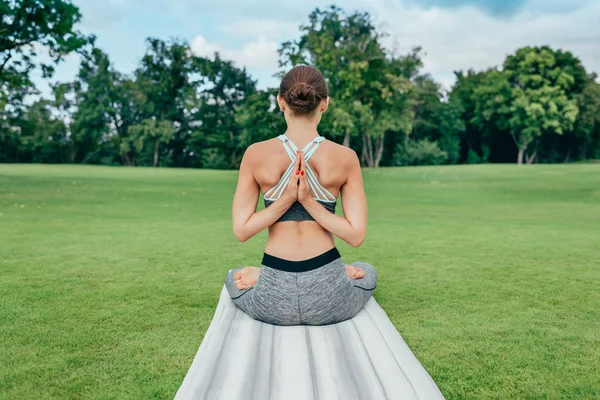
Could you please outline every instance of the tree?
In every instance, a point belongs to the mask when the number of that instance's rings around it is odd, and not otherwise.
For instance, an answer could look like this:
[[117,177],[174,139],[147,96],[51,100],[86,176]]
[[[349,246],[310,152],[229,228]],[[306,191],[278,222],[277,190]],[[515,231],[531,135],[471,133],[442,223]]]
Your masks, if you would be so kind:
[[[256,83],[249,75],[245,69],[239,69],[230,61],[222,60],[217,53],[214,60],[198,57],[193,58],[195,70],[203,79],[203,85],[196,90],[194,99],[197,105],[197,112],[192,113],[193,120],[200,121],[191,140],[195,149],[201,156],[202,165],[214,168],[238,168],[243,152],[239,142],[242,128],[236,121],[236,111],[245,103],[246,99],[253,96],[256,92]],[[257,129],[255,125],[250,129]]]
[[[575,146],[579,148],[577,158],[600,158],[600,83],[596,82],[596,75],[589,75],[586,79],[585,85],[581,93],[577,98],[579,108],[579,112],[573,132],[575,139]],[[567,154],[567,161],[571,153],[572,147],[569,147]]]
[[52,117],[51,106],[51,101],[47,100],[40,100],[33,103],[27,110],[21,132],[22,148],[27,161],[38,163],[60,163],[69,161],[68,154],[68,143],[67,130],[63,119]]
[[157,168],[159,156],[159,147],[161,143],[168,143],[174,133],[173,122],[166,120],[159,120],[153,118],[144,120],[139,124],[130,126],[128,132],[131,137],[134,138],[138,152],[141,152],[143,147],[144,143],[149,142],[153,144],[153,166]]
[[286,127],[285,120],[276,103],[277,89],[270,89],[266,90],[260,90],[249,96],[245,100],[236,110],[235,116],[235,120],[240,129],[238,144],[240,152],[253,143],[260,141],[266,140],[273,137],[274,132],[284,132]]
[[[489,137],[495,136],[495,132],[488,132],[476,123],[476,100],[475,91],[486,77],[487,71],[476,72],[472,70],[466,72],[460,71],[455,72],[456,80],[449,94],[449,101],[460,106],[460,120],[464,125],[464,131],[461,137],[461,148],[460,161],[474,163],[491,161],[489,158],[491,153]],[[491,124],[486,127],[489,129],[492,125]]]
[[[85,44],[95,42],[73,29],[82,16],[70,0],[6,0],[0,4],[0,162],[61,162],[220,168],[237,168],[246,146],[284,131],[286,125],[275,103],[277,89],[257,90],[256,83],[246,70],[216,54],[211,58],[197,57],[184,40],[148,38],[146,51],[134,73],[128,76],[117,71],[104,51]],[[320,134],[355,150],[363,166],[432,164],[468,162],[561,162],[600,157],[600,86],[595,75],[587,73],[577,58],[570,52],[545,46],[521,48],[506,58],[501,68],[456,73],[457,82],[448,94],[432,77],[421,73],[422,55],[419,46],[404,54],[383,47],[385,33],[376,28],[368,12],[348,12],[333,6],[312,11],[300,29],[300,38],[283,43],[279,49],[281,69],[300,64],[314,65],[322,71],[330,88],[330,107],[319,127]],[[36,91],[28,76],[38,65],[46,78],[53,74],[53,66],[72,50],[81,54],[81,64],[75,81],[53,85],[53,99],[25,103]],[[36,56],[44,51],[52,61],[41,65]]]
[[372,167],[377,167],[382,159],[386,133],[397,132],[410,127],[411,112],[407,106],[410,81],[406,76],[407,65],[412,65],[414,58],[406,58],[389,56],[380,43],[383,36],[375,28],[368,13],[358,12],[348,15],[340,8],[333,6],[325,10],[317,9],[310,14],[308,24],[301,26],[302,36],[297,40],[283,43],[279,50],[281,68],[301,64],[314,65],[323,73],[329,84],[331,95],[337,110],[324,120],[336,128],[324,127],[325,132],[329,129],[332,137],[339,140],[346,145],[350,145],[353,137],[359,138],[360,159],[363,164]]
[[[35,59],[39,52],[46,52],[54,64],[60,62],[67,54],[81,49],[94,38],[85,36],[78,31],[74,30],[74,25],[80,21],[81,16],[77,7],[67,0],[6,0],[0,3],[0,98],[6,99],[10,97],[13,107],[21,103],[26,94],[35,93],[35,88],[29,78],[30,73],[36,66]],[[54,71],[52,64],[41,63],[39,65],[45,78],[51,77]],[[4,101],[0,101],[0,110],[4,110],[3,105]]]
[[[38,92],[30,79],[30,73],[36,66],[35,57],[41,52],[46,52],[54,64],[60,62],[66,54],[80,49],[87,43],[94,40],[92,36],[88,38],[72,28],[81,18],[78,8],[69,1],[59,0],[3,0],[0,4],[0,161],[20,161],[20,126],[27,123],[19,118],[25,118],[26,110],[23,102],[26,96]],[[47,78],[52,76],[53,70],[52,64],[41,63],[42,76]]]
[[[26,76],[35,67],[34,58],[42,47],[48,54],[54,63],[61,61],[65,55],[82,48],[91,39],[74,30],[74,25],[80,21],[81,15],[77,7],[67,0],[9,0],[0,3],[0,81],[4,81],[11,75],[19,75]],[[40,64],[45,77],[50,77],[53,72],[52,66],[47,64]]]
[[[500,130],[508,130],[518,150],[517,161],[520,165],[526,160],[529,164],[537,159],[537,147],[542,136],[554,134],[562,135],[566,131],[572,130],[578,113],[577,103],[575,95],[580,85],[577,79],[580,65],[577,59],[559,51],[554,51],[546,46],[534,48],[528,47],[520,49],[513,55],[509,55],[505,61],[503,70],[490,72],[480,87],[476,90],[477,102],[475,118],[481,128],[487,122],[494,120]],[[575,63],[568,68],[561,64],[567,62]],[[533,150],[528,154],[527,152],[533,144]]]
[[[99,49],[94,49],[84,55],[76,81],[72,85],[75,110],[71,127],[72,139],[75,157],[85,162],[100,162],[98,151],[106,150],[102,147],[108,143],[113,149],[114,156],[121,157],[122,163],[126,165],[135,165],[135,157],[132,149],[128,152],[121,151],[129,141],[128,136],[128,128],[141,120],[139,109],[144,102],[144,98],[139,92],[135,83],[114,69],[111,64],[109,57]],[[107,154],[103,154],[100,158],[112,157]]]
[[437,143],[442,151],[446,154],[446,161],[450,163],[458,162],[460,155],[460,142],[461,136],[465,129],[465,124],[460,118],[462,111],[461,103],[455,98],[450,98],[448,102],[443,100],[444,93],[440,85],[427,75],[416,76],[411,94],[414,117],[410,137],[414,140],[426,140]]
[[178,127],[174,133],[168,147],[170,152],[170,161],[176,165],[188,165],[189,161],[188,142],[191,132],[189,128],[189,101],[203,77],[197,77],[191,52],[186,42],[174,39],[167,42],[156,38],[147,38],[148,47],[139,67],[135,73],[135,81],[138,88],[145,101],[140,110],[142,119],[156,118],[161,121],[170,121]]
[[[361,89],[365,83],[364,74],[375,61],[385,59],[385,54],[378,40],[380,36],[373,25],[368,13],[356,13],[348,15],[340,8],[332,5],[329,9],[322,10],[317,8],[310,14],[308,24],[300,26],[302,36],[297,40],[283,43],[279,50],[280,58],[280,67],[288,68],[300,64],[306,64],[313,65],[321,71],[328,82],[331,96],[335,101],[338,112],[350,116],[355,106],[357,91]],[[349,145],[351,135],[355,136],[358,132],[345,125],[341,132],[331,132],[334,138],[343,133],[343,143]]]

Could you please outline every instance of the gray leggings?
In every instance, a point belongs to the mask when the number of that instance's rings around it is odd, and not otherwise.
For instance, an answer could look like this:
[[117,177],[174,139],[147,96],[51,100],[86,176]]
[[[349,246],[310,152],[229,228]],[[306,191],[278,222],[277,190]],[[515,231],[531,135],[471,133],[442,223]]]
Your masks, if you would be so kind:
[[365,271],[365,277],[358,279],[352,279],[347,276],[342,258],[340,257],[315,269],[302,272],[291,272],[270,267],[263,264],[257,283],[248,289],[239,290],[234,283],[234,274],[243,268],[230,270],[225,281],[226,288],[233,302],[253,319],[276,325],[325,325],[340,322],[354,317],[366,304],[377,284],[378,278],[375,268],[370,264],[358,261],[350,264]]

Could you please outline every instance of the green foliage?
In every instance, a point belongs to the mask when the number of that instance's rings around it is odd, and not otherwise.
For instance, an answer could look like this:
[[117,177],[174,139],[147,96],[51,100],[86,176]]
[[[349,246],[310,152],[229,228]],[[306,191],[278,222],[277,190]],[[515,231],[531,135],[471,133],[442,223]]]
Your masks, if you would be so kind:
[[[61,61],[68,53],[78,50],[88,43],[89,39],[78,31],[74,31],[74,27],[81,19],[79,9],[68,0],[10,0],[0,3],[0,61],[0,80],[5,80],[7,75],[16,74],[26,74],[36,67],[33,60],[42,47],[55,63]],[[50,65],[41,64],[44,76],[48,77],[52,75],[53,70]]]
[[[238,168],[243,154],[240,138],[242,127],[236,121],[236,112],[244,104],[246,100],[256,93],[256,82],[252,80],[246,70],[236,68],[232,62],[222,60],[217,54],[214,60],[195,57],[194,61],[198,72],[205,80],[202,90],[197,92],[196,97],[197,111],[193,117],[202,123],[194,130],[191,148],[203,154],[202,159],[202,167],[206,161],[217,168]],[[211,152],[220,152],[221,156],[215,157],[211,156],[207,158],[207,149],[212,149]],[[215,164],[216,159],[222,160]]]
[[421,66],[419,58],[415,56],[418,51],[405,57],[394,57],[387,54],[381,43],[383,35],[377,31],[368,13],[360,12],[348,14],[338,7],[333,6],[325,10],[317,9],[310,14],[308,24],[301,26],[301,37],[297,40],[283,43],[279,51],[281,57],[280,66],[285,67],[301,64],[310,64],[320,69],[329,83],[331,96],[335,100],[332,104],[337,110],[324,120],[323,130],[329,133],[331,137],[349,146],[354,139],[360,139],[359,144],[352,147],[358,148],[362,164],[372,167],[378,167],[382,159],[386,134],[391,133],[401,134],[410,129],[412,113],[408,106],[411,84],[408,76],[412,76],[413,71]]
[[[500,131],[509,131],[518,150],[517,161],[520,165],[523,161],[534,162],[537,156],[537,147],[542,136],[557,134],[561,135],[568,131],[572,131],[579,111],[576,96],[583,86],[578,80],[585,78],[585,71],[578,60],[570,54],[552,50],[546,46],[541,47],[526,47],[507,57],[502,71],[490,71],[480,86],[475,90],[476,98],[476,114],[473,121],[480,127],[489,124],[495,124]],[[531,155],[526,154],[531,145],[535,146]]]
[[412,126],[411,137],[415,140],[427,139],[438,144],[439,148],[446,153],[446,161],[453,164],[458,163],[460,156],[460,141],[465,129],[465,123],[460,119],[463,112],[463,106],[456,98],[452,98],[448,101],[443,101],[444,94],[441,87],[428,76],[418,76],[415,80],[415,84],[412,93],[414,116]]
[[477,72],[470,70],[465,73],[461,71],[456,73],[456,81],[449,95],[449,102],[457,104],[457,109],[460,108],[460,113],[458,117],[464,125],[464,130],[460,139],[460,156],[459,160],[471,163],[487,161],[490,150],[490,139],[503,134],[494,124],[488,124],[482,123],[477,105],[477,101],[478,97],[476,91],[481,85],[484,79],[486,79],[488,72]]
[[[79,50],[95,38],[87,38],[79,32],[74,30],[74,25],[80,21],[81,15],[78,8],[67,0],[6,0],[0,3],[0,111],[4,110],[5,101],[10,98],[13,105],[21,102],[25,94],[35,93],[35,89],[29,78],[29,74],[36,66],[35,59],[39,52],[46,52],[54,64],[58,63],[69,53]],[[52,64],[38,64],[44,77],[48,78],[52,76],[54,71]]]
[[407,140],[401,145],[399,145],[394,156],[393,165],[400,166],[433,165],[438,165],[446,163],[449,157],[448,152],[441,149],[440,148],[437,142],[433,142],[427,139],[423,139],[421,140]]
[[276,103],[276,97],[279,90],[273,89],[267,90],[260,90],[249,96],[240,106],[236,111],[235,117],[235,121],[241,128],[238,144],[239,148],[239,153],[242,153],[247,147],[256,142],[269,139],[276,135],[284,132],[286,128],[285,120]]
[[[2,0],[0,4],[0,161],[30,162],[34,159],[44,162],[57,162],[61,157],[48,155],[56,151],[56,144],[48,142],[48,148],[32,146],[30,139],[23,139],[21,135],[48,136],[48,131],[52,131],[57,127],[36,125],[47,133],[34,134],[21,131],[21,125],[33,126],[28,120],[25,102],[25,97],[38,93],[30,79],[30,74],[36,67],[40,68],[43,76],[49,78],[54,74],[53,65],[62,61],[67,54],[81,49],[95,38],[85,36],[74,29],[74,25],[80,21],[81,16],[77,7],[67,0]],[[50,57],[52,64],[36,64],[36,57],[42,51]],[[27,153],[33,149],[44,154],[32,155]],[[53,126],[54,122],[46,118],[47,123]]]
[[[168,120],[158,120],[152,118],[143,120],[140,124],[130,126],[128,130],[128,137],[132,139],[134,145],[137,152],[142,152],[145,146],[151,146],[153,149],[153,166],[156,167],[158,165],[160,144],[168,143],[174,134],[175,131],[173,122]],[[131,145],[121,147],[121,152],[126,154],[131,152]]]
[[567,161],[570,156],[576,159],[587,159],[589,158],[600,159],[600,83],[595,81],[596,75],[591,75],[586,78],[584,87],[582,93],[577,96],[577,100],[579,112],[572,135],[570,137],[572,145],[562,146],[568,148]]
[[68,162],[68,140],[66,127],[64,121],[52,117],[49,107],[49,101],[45,100],[41,100],[31,105],[27,110],[21,129],[21,151],[23,152],[21,160],[29,159],[28,162],[43,163],[57,163]]
[[226,169],[230,168],[230,164],[228,162],[223,152],[216,148],[202,149],[201,156],[202,164],[205,168],[216,169]]
[[[260,90],[248,72],[216,54],[209,58],[195,56],[185,40],[147,38],[147,49],[133,75],[119,73],[102,50],[84,45],[95,42],[72,28],[82,18],[76,6],[65,0],[13,0],[0,4],[1,25],[0,50],[0,162],[61,162],[218,168],[238,168],[243,152],[252,143],[271,138],[285,130],[285,123],[276,105],[277,88]],[[296,39],[284,42],[279,49],[281,74],[295,64],[312,64],[322,71],[330,87],[330,106],[318,129],[323,136],[356,150],[363,166],[433,163],[530,162],[565,162],[596,158],[600,153],[600,91],[596,76],[588,73],[572,53],[546,46],[525,47],[507,56],[501,68],[456,73],[457,81],[449,92],[422,71],[422,50],[418,46],[404,55],[383,46],[386,33],[376,27],[369,12],[348,12],[333,6],[311,12]],[[28,78],[40,48],[52,55],[54,64],[74,50],[81,54],[81,64],[75,81],[55,85],[52,98],[26,107],[22,101],[35,91]],[[41,66],[47,77],[52,74],[52,65]],[[59,141],[42,139],[60,137]]]
[[69,92],[57,92],[57,101],[62,105],[65,101],[70,101],[69,107],[75,108],[73,122],[71,127],[72,133],[73,159],[78,160],[84,159],[88,161],[99,158],[95,153],[102,148],[106,148],[105,143],[113,144],[115,150],[114,158],[121,160],[126,165],[135,165],[135,153],[128,137],[128,130],[130,126],[136,124],[141,118],[140,105],[148,104],[135,83],[114,69],[107,55],[97,48],[84,54],[78,75],[77,80],[68,86]]

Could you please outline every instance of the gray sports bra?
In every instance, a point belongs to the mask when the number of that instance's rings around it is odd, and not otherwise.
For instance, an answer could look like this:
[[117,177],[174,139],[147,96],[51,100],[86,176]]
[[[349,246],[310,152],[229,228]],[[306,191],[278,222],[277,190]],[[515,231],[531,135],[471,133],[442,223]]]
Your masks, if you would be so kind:
[[[290,164],[282,176],[278,183],[264,194],[264,203],[265,207],[269,206],[281,196],[285,189],[289,181],[290,176],[293,172],[296,157],[297,147],[286,135],[283,134],[278,136],[291,160]],[[315,195],[314,199],[325,207],[330,213],[335,213],[337,198],[320,184],[307,162],[305,169],[308,183],[312,191]],[[289,221],[315,220],[297,200],[276,222]],[[302,150],[305,160],[308,161],[316,151],[319,145],[326,138],[319,136],[307,144]]]

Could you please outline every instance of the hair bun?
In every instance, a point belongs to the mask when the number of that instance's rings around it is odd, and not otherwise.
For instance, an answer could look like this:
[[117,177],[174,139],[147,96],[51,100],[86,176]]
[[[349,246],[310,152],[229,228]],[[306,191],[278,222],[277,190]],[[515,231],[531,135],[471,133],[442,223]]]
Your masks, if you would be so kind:
[[309,84],[304,82],[300,82],[295,85],[287,92],[286,101],[293,111],[299,114],[305,114],[309,113],[316,108],[318,100],[315,88]]
[[285,101],[293,113],[299,115],[310,115],[317,110],[321,101],[325,100],[328,96],[328,88],[326,80],[318,69],[314,67],[305,65],[297,65],[290,70],[283,78],[279,90],[279,94]]

